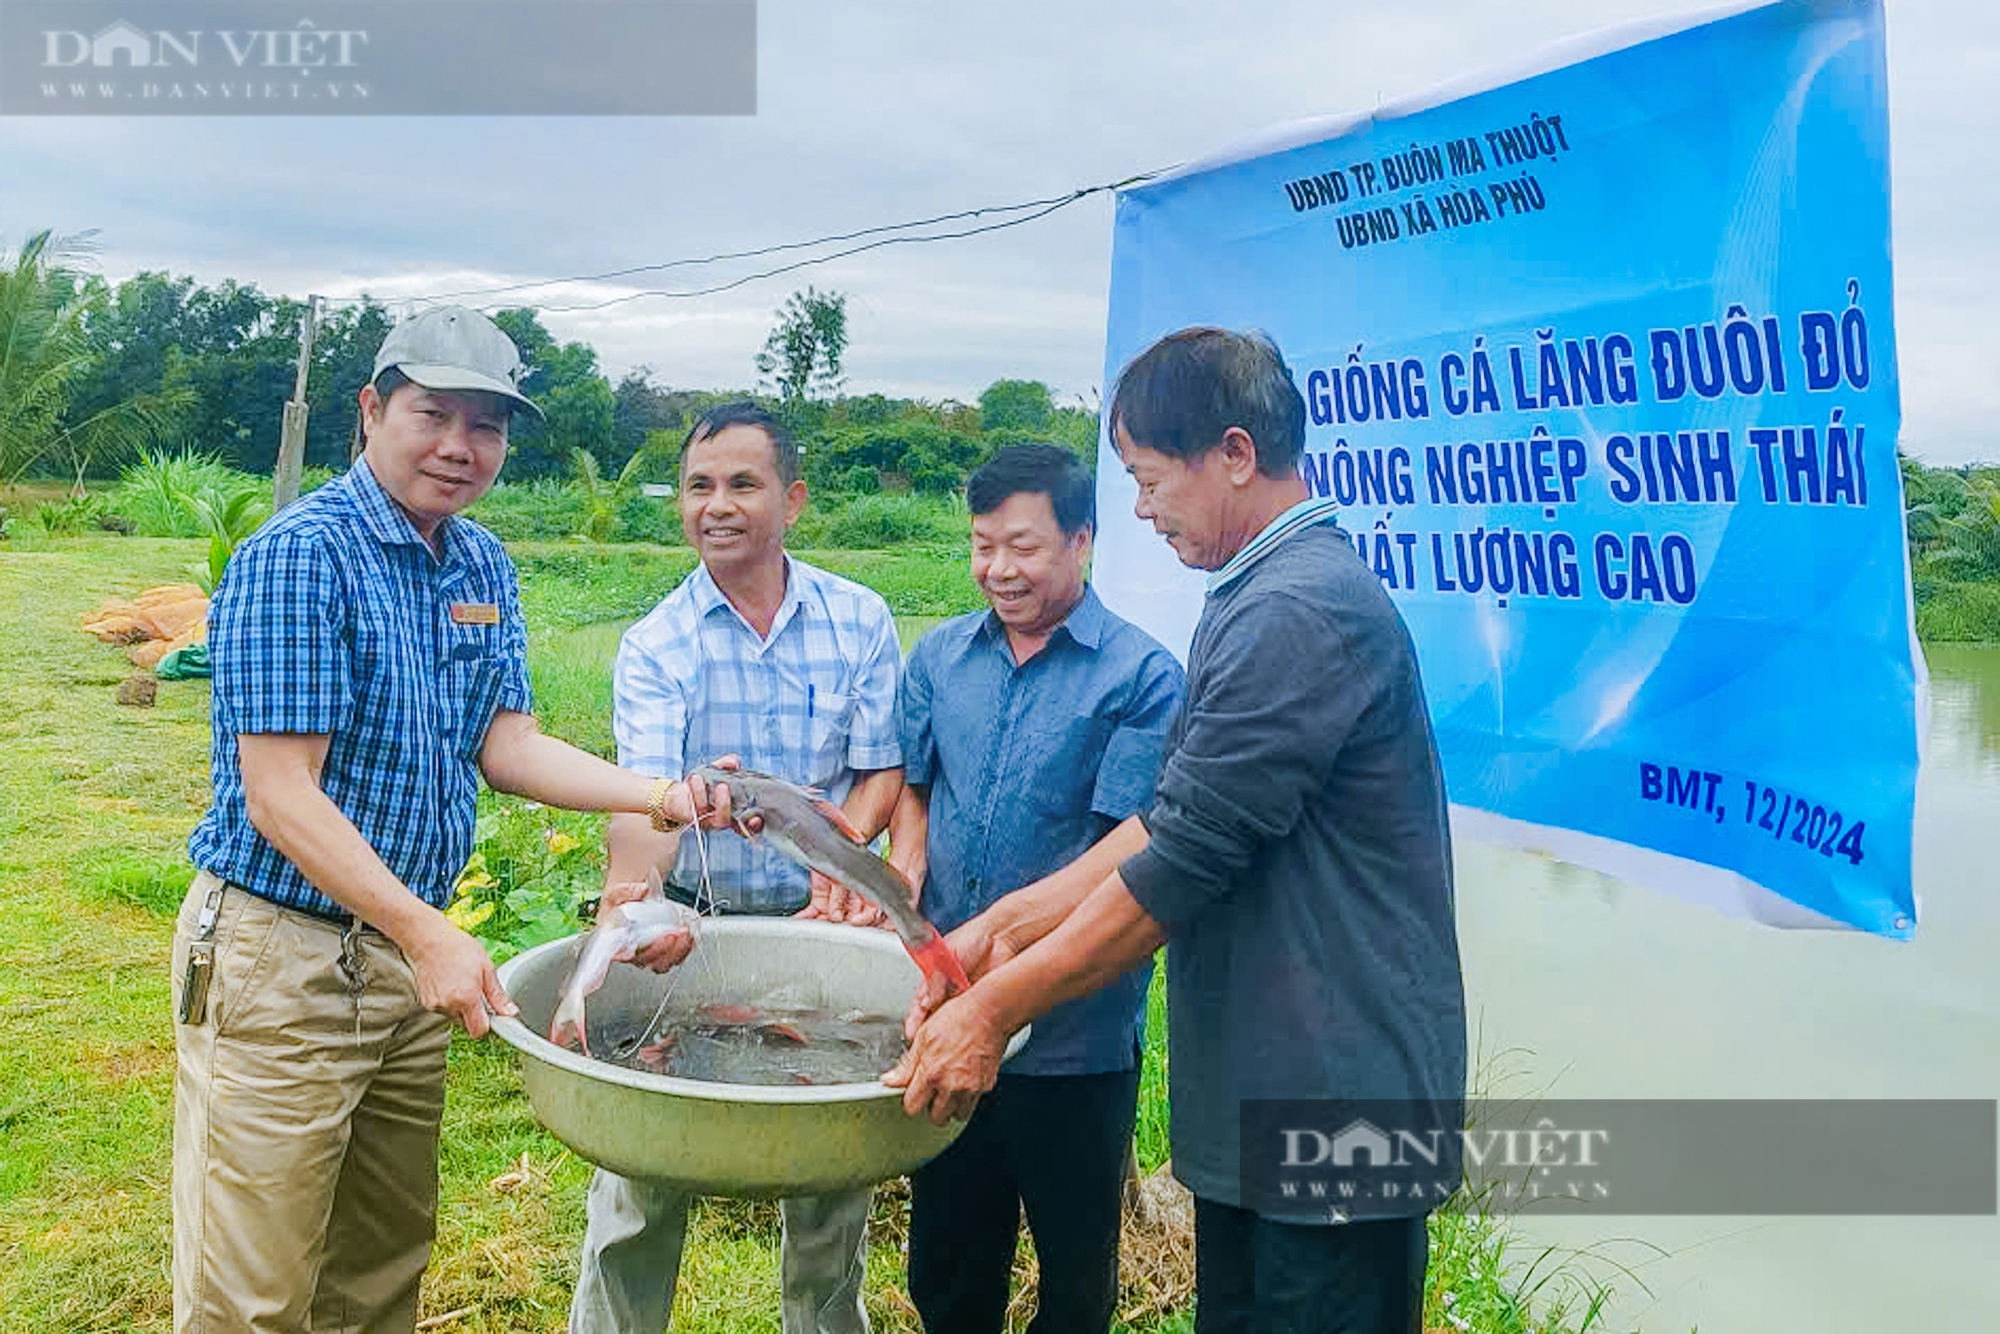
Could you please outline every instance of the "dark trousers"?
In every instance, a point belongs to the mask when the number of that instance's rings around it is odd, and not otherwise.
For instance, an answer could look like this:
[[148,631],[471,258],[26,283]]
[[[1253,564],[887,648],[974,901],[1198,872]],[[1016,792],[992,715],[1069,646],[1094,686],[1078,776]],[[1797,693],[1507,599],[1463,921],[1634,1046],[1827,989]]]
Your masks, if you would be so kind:
[[1021,1211],[1025,1210],[1039,1265],[1038,1307],[1029,1334],[1104,1334],[1115,1312],[1122,1183],[1134,1128],[1138,1070],[1102,1074],[1069,1076],[1001,1075],[953,1146],[913,1175],[908,1270],[910,1295],[928,1334],[999,1334],[1003,1326]]
[[1424,1217],[1357,1221],[1336,1225],[1289,1225],[1196,1197],[1196,1334],[1420,1334],[1428,1247]]

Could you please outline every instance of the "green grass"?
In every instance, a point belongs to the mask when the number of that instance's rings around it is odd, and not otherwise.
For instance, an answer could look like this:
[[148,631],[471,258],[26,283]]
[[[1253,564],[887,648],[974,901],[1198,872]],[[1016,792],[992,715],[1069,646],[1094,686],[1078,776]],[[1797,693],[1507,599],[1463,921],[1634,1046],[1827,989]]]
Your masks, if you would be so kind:
[[1163,950],[1156,960],[1146,1002],[1146,1022],[1138,1108],[1135,1130],[1137,1156],[1142,1170],[1150,1174],[1169,1159],[1167,1081],[1165,967]]
[[155,709],[117,706],[114,688],[130,670],[121,653],[78,632],[77,617],[102,598],[181,580],[196,543],[101,538],[49,543],[46,551],[0,555],[0,607],[7,608],[0,663],[0,871],[7,911],[0,914],[0,1129],[7,1146],[0,1169],[0,1328],[61,1330],[164,1328],[170,1312],[165,1279],[172,1050],[166,970],[172,917],[127,898],[172,902],[134,866],[171,863],[208,799],[206,690],[163,686]]
[[[153,709],[121,708],[112,697],[128,668],[120,652],[77,631],[78,618],[104,598],[183,579],[199,542],[97,536],[0,547],[0,893],[0,1129],[0,1330],[159,1331],[170,1323],[168,1178],[170,1174],[172,1045],[166,970],[173,911],[186,884],[185,838],[208,804],[206,682],[162,683]],[[450,1053],[438,1244],[424,1294],[425,1317],[464,1311],[442,1327],[457,1334],[561,1330],[575,1276],[588,1168],[536,1126],[505,1048],[457,1039]],[[562,544],[521,551],[539,705],[548,730],[600,751],[609,749],[607,669],[622,621],[642,613],[688,566],[687,552],[671,548],[582,549]],[[1442,1215],[1434,1224],[1433,1296],[1495,1334],[1579,1334],[1601,1289],[1545,1254],[1514,1262],[1502,1225]],[[696,1208],[674,1329],[697,1334],[778,1329],[776,1216],[773,1207],[712,1200]],[[976,606],[961,557],[921,551],[810,556],[876,586],[913,620]],[[885,1334],[917,1328],[900,1285],[906,1196],[888,1188],[878,1196],[867,1288],[870,1315]],[[1163,1025],[1156,983],[1141,1115],[1140,1150],[1149,1167],[1165,1156]],[[1139,1325],[1146,1334],[1185,1333],[1189,1317],[1182,1311]],[[1435,1305],[1432,1329],[1457,1329]]]
[[[524,607],[531,626],[572,628],[614,620],[631,621],[646,613],[693,568],[696,558],[691,548],[638,545],[593,546],[581,543],[528,542],[509,545],[522,576]],[[883,551],[797,549],[797,557],[844,577],[860,581],[882,594],[896,616],[942,617],[975,610],[985,604],[971,578],[966,551],[961,547],[915,545]]]
[[549,629],[536,632],[531,647],[531,667],[537,718],[546,732],[606,758],[616,759],[616,748],[611,729],[612,691],[610,670],[621,635],[630,622],[622,619],[573,629]]

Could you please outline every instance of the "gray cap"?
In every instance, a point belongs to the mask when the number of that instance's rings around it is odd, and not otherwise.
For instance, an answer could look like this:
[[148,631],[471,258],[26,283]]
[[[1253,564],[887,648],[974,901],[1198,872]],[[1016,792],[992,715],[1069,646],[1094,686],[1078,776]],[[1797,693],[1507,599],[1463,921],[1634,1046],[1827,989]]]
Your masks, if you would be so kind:
[[542,420],[542,410],[518,390],[518,385],[528,372],[513,341],[487,316],[462,306],[435,307],[392,327],[375,358],[373,379],[392,367],[422,388],[443,391],[480,391],[504,396],[519,410],[525,410]]

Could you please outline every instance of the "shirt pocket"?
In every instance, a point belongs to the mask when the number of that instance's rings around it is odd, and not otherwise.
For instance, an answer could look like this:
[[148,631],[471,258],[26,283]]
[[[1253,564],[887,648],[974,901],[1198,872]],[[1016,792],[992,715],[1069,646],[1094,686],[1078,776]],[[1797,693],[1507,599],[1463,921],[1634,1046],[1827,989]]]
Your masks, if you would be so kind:
[[456,738],[458,752],[468,757],[477,756],[506,684],[505,665],[499,653],[498,627],[456,627],[447,638],[446,687],[449,693],[447,706],[457,718]]
[[811,782],[816,786],[829,786],[847,767],[848,745],[858,705],[858,695],[815,690],[811,694],[807,713],[806,730]]
[[1112,728],[1110,720],[1098,716],[1082,717],[1053,710],[1040,715],[1017,735],[1013,759],[1015,771],[1013,782],[1031,804],[1049,818],[1072,818],[1088,811]]

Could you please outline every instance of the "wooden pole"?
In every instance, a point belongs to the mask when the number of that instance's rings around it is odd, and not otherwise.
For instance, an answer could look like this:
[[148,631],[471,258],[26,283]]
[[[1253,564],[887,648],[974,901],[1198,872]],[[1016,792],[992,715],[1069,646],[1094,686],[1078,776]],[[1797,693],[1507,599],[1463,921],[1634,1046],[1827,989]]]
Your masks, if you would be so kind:
[[320,296],[310,295],[303,319],[293,398],[284,405],[281,438],[274,478],[274,510],[281,510],[298,498],[301,479],[308,413],[306,391],[316,327]]

